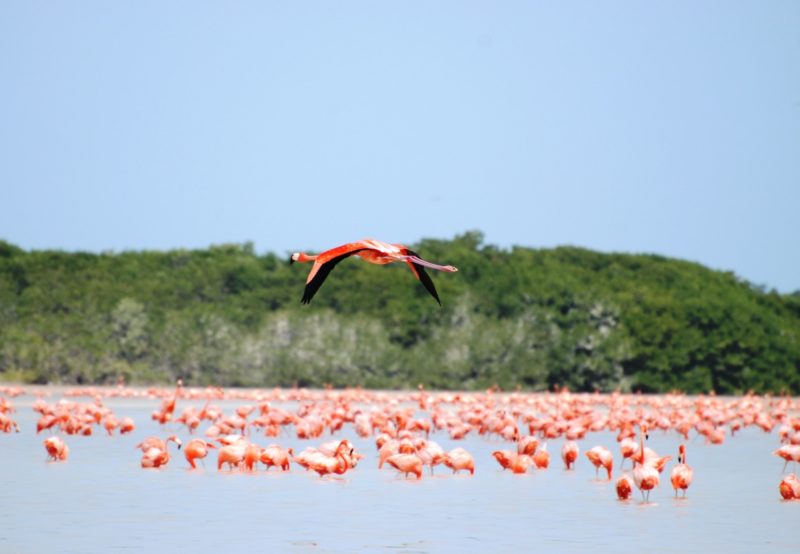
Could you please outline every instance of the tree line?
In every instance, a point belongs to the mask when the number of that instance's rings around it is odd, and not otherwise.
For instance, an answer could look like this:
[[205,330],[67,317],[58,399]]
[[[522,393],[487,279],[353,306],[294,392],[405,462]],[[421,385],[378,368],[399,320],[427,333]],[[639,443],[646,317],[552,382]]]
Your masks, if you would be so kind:
[[168,383],[180,378],[190,385],[255,386],[357,386],[387,388],[481,389],[497,386],[503,389],[542,390],[565,386],[577,391],[728,392],[800,392],[800,293],[782,294],[757,287],[729,272],[714,271],[695,263],[655,255],[602,253],[576,247],[502,249],[484,242],[482,234],[473,230],[449,240],[425,239],[412,246],[422,257],[460,267],[458,274],[431,273],[443,302],[441,309],[402,263],[380,268],[352,258],[340,263],[309,306],[299,304],[309,265],[290,265],[283,255],[255,253],[252,243],[212,246],[206,249],[107,253],[28,251],[0,240],[0,380],[30,383],[109,384],[121,378],[133,384]]

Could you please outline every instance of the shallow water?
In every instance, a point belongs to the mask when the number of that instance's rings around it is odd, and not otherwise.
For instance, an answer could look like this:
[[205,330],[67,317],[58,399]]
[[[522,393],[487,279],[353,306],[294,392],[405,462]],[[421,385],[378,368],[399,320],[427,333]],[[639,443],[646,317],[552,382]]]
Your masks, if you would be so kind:
[[[237,552],[254,549],[260,552],[529,552],[541,549],[550,552],[614,551],[619,553],[649,551],[797,552],[800,503],[780,501],[778,490],[783,462],[771,454],[778,444],[777,436],[750,427],[719,446],[706,445],[699,439],[687,442],[689,464],[694,468],[694,480],[686,499],[675,499],[668,479],[671,461],[646,505],[634,490],[633,501],[617,502],[612,482],[595,480],[595,471],[582,452],[601,443],[615,453],[615,480],[620,459],[615,436],[607,432],[590,434],[579,443],[581,451],[575,471],[564,471],[559,456],[562,440],[550,441],[551,468],[519,476],[500,469],[490,452],[510,444],[471,434],[463,441],[451,441],[445,433],[431,434],[446,450],[461,445],[475,457],[476,475],[454,475],[441,466],[420,481],[403,479],[390,469],[378,470],[374,439],[361,439],[348,427],[336,437],[349,438],[367,457],[343,477],[321,478],[294,465],[288,474],[274,471],[246,474],[215,470],[216,454],[211,454],[204,469],[189,471],[182,454],[171,447],[172,462],[163,470],[144,470],[139,467],[140,453],[134,446],[147,436],[174,433],[188,440],[186,428],[171,424],[162,428],[148,418],[159,400],[109,399],[105,402],[119,416],[133,416],[138,429],[130,435],[109,437],[99,427],[91,437],[66,437],[71,453],[66,463],[48,463],[42,442],[46,434],[36,435],[31,396],[13,399],[22,433],[0,435],[0,553],[89,553],[154,551]],[[660,453],[677,455],[678,434],[652,432],[648,445]],[[262,446],[275,441],[298,450],[324,441],[304,441],[288,436],[256,439]],[[221,403],[225,410],[241,403]]]

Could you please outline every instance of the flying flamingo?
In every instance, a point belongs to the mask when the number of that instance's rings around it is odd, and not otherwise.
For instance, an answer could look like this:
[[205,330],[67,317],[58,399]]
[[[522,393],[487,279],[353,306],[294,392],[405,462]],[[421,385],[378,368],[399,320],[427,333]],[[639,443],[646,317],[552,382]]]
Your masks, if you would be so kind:
[[305,290],[301,301],[304,305],[309,303],[334,267],[345,258],[355,255],[371,263],[382,265],[398,261],[406,262],[415,276],[441,306],[441,303],[433,282],[423,267],[446,272],[456,272],[458,268],[448,265],[440,265],[421,259],[417,254],[401,244],[391,244],[372,239],[364,239],[359,241],[342,245],[316,255],[308,255],[302,252],[293,253],[290,258],[290,264],[296,262],[314,262],[312,268],[307,277]]
[[673,468],[671,474],[671,481],[677,499],[678,489],[682,489],[684,498],[686,494],[686,490],[692,482],[693,472],[692,468],[686,464],[686,454],[685,447],[682,443],[679,447],[678,465]]

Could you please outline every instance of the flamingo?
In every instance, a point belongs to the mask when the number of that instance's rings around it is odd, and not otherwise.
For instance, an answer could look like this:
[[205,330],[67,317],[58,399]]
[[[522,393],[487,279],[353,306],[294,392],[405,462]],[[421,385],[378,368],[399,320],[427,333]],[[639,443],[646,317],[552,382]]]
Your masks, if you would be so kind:
[[779,491],[784,500],[793,500],[800,499],[800,481],[794,473],[792,473],[785,477],[779,484]]
[[414,474],[417,479],[421,479],[423,462],[421,458],[415,454],[409,454],[399,453],[388,457],[385,461],[407,477],[410,474]]
[[568,441],[563,444],[561,451],[561,457],[565,464],[567,470],[571,469],[576,462],[579,451],[579,447],[574,441]]
[[499,450],[497,451],[493,451],[492,454],[503,469],[511,469],[512,472],[518,474],[526,473],[529,467],[534,464],[534,460],[532,456],[525,454],[519,454],[511,450]]
[[222,469],[223,464],[227,464],[231,470],[235,467],[238,467],[245,462],[245,456],[248,445],[248,441],[238,441],[237,443],[224,445],[219,449],[217,463],[218,471]]
[[782,458],[785,460],[785,463],[782,471],[785,471],[788,464],[791,461],[795,462],[795,464],[800,461],[800,445],[784,445],[778,449],[773,452],[773,454]]
[[609,482],[612,477],[613,457],[612,453],[606,448],[602,446],[595,446],[585,453],[587,457],[594,466],[596,470],[596,477],[601,466],[605,468],[607,472]]
[[549,465],[549,454],[547,450],[546,442],[539,451],[534,454],[533,459],[537,469],[547,469]]
[[633,438],[628,437],[624,437],[620,442],[619,446],[621,453],[622,457],[622,461],[620,465],[620,470],[624,465],[626,459],[638,455],[638,446]]
[[55,461],[65,461],[69,455],[69,450],[65,442],[60,437],[54,436],[44,440],[43,443],[48,453],[48,459]]
[[682,443],[679,447],[678,465],[673,468],[671,474],[671,482],[674,489],[676,498],[678,493],[679,488],[683,490],[683,496],[685,497],[687,488],[689,487],[692,481],[693,471],[691,467],[686,464],[686,454],[685,447]]
[[[180,450],[183,441],[173,435],[162,441],[163,448],[157,445],[151,446],[146,449],[142,446],[143,454],[140,464],[142,468],[157,468],[167,465],[170,459],[168,448],[168,442],[175,442]],[[152,437],[146,440],[151,440],[156,437]],[[156,444],[155,440],[150,444]]]
[[634,484],[629,475],[624,474],[616,481],[616,489],[617,495],[619,500],[627,500],[630,498]]
[[202,439],[196,438],[189,441],[185,447],[183,448],[185,457],[188,462],[193,469],[196,469],[195,459],[202,459],[206,457],[209,449],[217,448],[214,444],[207,442]]
[[423,465],[429,465],[431,474],[433,475],[435,465],[441,464],[445,453],[441,446],[437,443],[433,441],[429,441],[425,439],[419,438],[416,447],[416,453],[422,461]]
[[273,466],[278,466],[284,471],[288,471],[290,468],[290,460],[294,455],[293,448],[284,449],[276,444],[270,444],[260,452],[260,461],[265,465],[267,470]]
[[257,470],[257,464],[260,460],[263,449],[255,443],[249,443],[245,448],[243,462],[244,460],[244,466],[247,471],[254,471],[254,465]]
[[659,472],[652,463],[652,459],[645,458],[644,439],[647,434],[647,427],[641,424],[641,431],[639,456],[633,457],[634,465],[633,477],[636,485],[641,491],[644,502],[649,501],[649,496],[650,490],[654,489],[660,482]]
[[304,305],[309,303],[334,267],[345,258],[355,255],[371,263],[382,265],[398,261],[406,262],[414,275],[441,306],[441,302],[432,280],[423,267],[446,272],[456,272],[458,268],[448,265],[440,265],[421,259],[417,254],[401,244],[391,244],[372,239],[364,239],[359,241],[342,245],[316,255],[309,255],[303,252],[296,252],[291,255],[289,262],[314,262],[312,268],[307,277],[305,290],[301,301]]
[[472,456],[467,451],[462,448],[458,447],[445,454],[443,458],[443,463],[450,468],[456,473],[461,470],[468,470],[472,476],[474,473],[474,461]]
[[353,449],[347,440],[343,440],[339,443],[334,456],[330,456],[320,451],[312,452],[306,456],[304,461],[307,468],[315,471],[322,477],[327,474],[344,474],[349,468],[353,467],[349,462],[353,453]]
[[497,461],[504,470],[508,469],[511,467],[514,458],[517,454],[510,450],[498,450],[492,452],[492,455]]
[[517,441],[517,450],[518,454],[525,454],[529,456],[533,456],[538,448],[539,442],[535,437],[531,435],[520,437]]
[[125,434],[131,432],[135,429],[135,425],[133,420],[129,417],[123,417],[120,421],[120,434]]

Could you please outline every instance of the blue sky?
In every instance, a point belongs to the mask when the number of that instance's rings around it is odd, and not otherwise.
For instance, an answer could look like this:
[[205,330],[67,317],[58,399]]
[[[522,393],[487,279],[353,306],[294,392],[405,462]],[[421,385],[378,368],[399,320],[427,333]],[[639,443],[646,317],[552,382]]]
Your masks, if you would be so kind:
[[257,251],[319,250],[363,237],[409,243],[424,237],[447,238],[474,228],[484,231],[488,244],[545,247],[569,244],[605,251],[648,252],[692,260],[783,292],[800,290],[800,1],[548,2],[394,1],[202,2],[125,1],[46,2],[9,0],[0,6],[0,237],[28,249],[102,250],[163,249],[253,240]]

